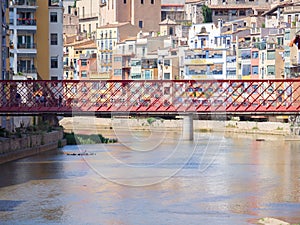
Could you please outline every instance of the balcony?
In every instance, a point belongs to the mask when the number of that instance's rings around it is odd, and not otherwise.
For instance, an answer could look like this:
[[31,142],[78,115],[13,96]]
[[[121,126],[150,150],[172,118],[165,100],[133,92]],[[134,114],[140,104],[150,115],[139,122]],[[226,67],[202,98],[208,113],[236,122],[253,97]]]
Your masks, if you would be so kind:
[[18,67],[17,70],[18,73],[29,74],[34,74],[38,71],[35,70],[37,69],[33,67],[34,68],[22,67]]
[[19,49],[36,49],[36,44],[32,43],[25,43],[19,44],[18,42],[17,47]]
[[26,6],[24,7],[29,6],[36,6],[37,4],[36,5],[36,0],[16,0],[11,3],[15,6]]
[[20,18],[18,19],[17,20],[17,25],[20,26],[36,26],[36,19],[28,18]]

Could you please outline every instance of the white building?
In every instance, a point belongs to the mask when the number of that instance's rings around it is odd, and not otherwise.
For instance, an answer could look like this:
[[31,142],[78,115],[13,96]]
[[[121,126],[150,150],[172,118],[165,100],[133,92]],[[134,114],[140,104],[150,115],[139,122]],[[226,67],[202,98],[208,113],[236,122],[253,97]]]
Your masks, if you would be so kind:
[[[62,80],[63,78],[63,44],[64,46],[63,39],[63,8],[61,7],[51,7],[50,5],[49,9],[50,19],[49,27],[50,37],[49,54],[50,52],[51,61],[49,71],[50,69],[50,79],[57,80],[55,79]],[[57,66],[53,63],[52,59],[57,59]]]

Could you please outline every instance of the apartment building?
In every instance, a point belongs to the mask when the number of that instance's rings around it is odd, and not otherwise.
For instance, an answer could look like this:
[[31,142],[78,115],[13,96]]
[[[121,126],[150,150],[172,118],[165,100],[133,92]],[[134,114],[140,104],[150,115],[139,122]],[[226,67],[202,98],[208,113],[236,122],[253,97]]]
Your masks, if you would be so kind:
[[118,43],[113,53],[112,70],[112,79],[115,80],[126,80],[130,78],[131,60],[135,56],[136,48],[136,37],[126,38],[125,40]]
[[79,19],[79,32],[86,33],[87,33],[87,36],[91,38],[95,38],[96,34],[97,27],[100,25],[99,22],[100,9],[103,0],[76,0],[76,9],[75,15],[77,15]]
[[201,0],[186,0],[185,3],[184,9],[185,15],[185,20],[193,22],[192,23],[192,24],[196,24],[203,23],[204,22],[204,18],[202,12],[202,7],[205,3],[205,1]]
[[61,4],[57,5],[53,4],[55,5],[50,5],[48,8],[48,12],[50,22],[49,23],[49,31],[48,31],[50,39],[49,48],[50,64],[49,68],[50,72],[49,77],[52,80],[62,80],[63,78],[63,8]]
[[213,23],[195,24],[190,27],[188,44],[190,48],[190,50],[185,51],[184,68],[185,66],[185,79],[226,79],[226,62],[227,50],[230,48],[232,39],[231,36],[225,35],[221,35],[222,23],[220,19],[217,26]]
[[135,37],[139,31],[137,27],[132,25],[128,22],[120,23],[108,24],[104,26],[98,27],[97,32],[97,39],[98,59],[97,58],[98,64],[98,71],[101,75],[101,79],[106,79],[110,78],[112,74],[112,64],[113,52],[116,48],[117,44],[123,40],[129,37]]
[[8,37],[9,31],[7,22],[8,8],[7,1],[1,1],[0,5],[1,7],[0,17],[1,31],[0,44],[1,48],[0,59],[1,62],[0,63],[1,73],[0,80],[9,79],[9,65],[8,67],[9,61],[8,62],[9,53],[8,51],[9,41],[7,37]]
[[180,22],[185,20],[185,7],[184,9],[185,4],[185,0],[161,0],[161,20],[169,19]]
[[65,13],[66,12],[66,8],[63,9],[65,9],[63,16],[63,34],[66,35],[70,36],[73,35],[78,35],[79,33],[79,19],[77,15],[77,12],[75,7],[71,7],[67,8],[71,10],[69,10],[69,13]]
[[10,29],[11,33],[10,40],[11,45],[10,52],[10,65],[12,70],[15,75],[21,75],[29,79],[54,79],[52,80],[62,79],[63,71],[63,39],[62,35],[63,31],[63,23],[62,19],[63,9],[61,2],[53,1],[19,0],[15,0],[10,3],[9,9]]
[[[93,61],[94,54],[97,52],[95,41],[96,40],[82,39],[78,36],[74,36],[73,38],[70,37],[66,38],[64,48],[64,79],[71,79],[79,80],[80,78],[80,67],[79,60],[81,56],[85,58],[85,59],[92,58]],[[85,73],[83,77],[84,78],[86,78]]]
[[171,80],[180,79],[179,74],[180,72],[178,52],[178,48],[173,49],[171,48],[167,48],[163,49],[159,49],[157,52],[158,58],[158,79],[161,80]]
[[86,80],[99,79],[100,77],[98,76],[97,67],[97,47],[95,41],[90,40],[84,43],[80,44],[74,48],[76,54],[75,55],[79,59],[77,60],[78,64],[78,79],[81,80]]
[[[8,48],[8,37],[7,39],[8,30],[7,19],[6,19],[8,12],[8,8],[7,1],[1,1],[0,4],[1,7],[0,12],[0,24],[2,29],[0,31],[1,32],[0,43],[1,48],[0,55],[0,68],[1,72],[0,79],[1,80],[9,79],[9,69],[8,62],[9,64],[8,57],[8,53],[9,55]],[[4,116],[0,116],[0,127],[10,130],[10,126],[11,122],[8,117]]]
[[105,0],[101,0],[100,7],[99,26],[103,26],[109,24],[117,22],[121,23],[125,22],[129,22],[133,25],[137,27],[144,32],[155,32],[159,31],[159,23],[161,20],[161,0]]

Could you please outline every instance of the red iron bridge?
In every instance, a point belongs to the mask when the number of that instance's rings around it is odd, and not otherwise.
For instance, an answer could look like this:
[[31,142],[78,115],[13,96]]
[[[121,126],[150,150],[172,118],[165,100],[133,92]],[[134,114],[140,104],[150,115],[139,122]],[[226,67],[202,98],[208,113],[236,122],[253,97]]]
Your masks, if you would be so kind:
[[82,81],[74,80],[70,81],[26,80],[4,80],[0,81],[0,114],[5,115],[34,115],[53,114],[65,116],[77,114],[90,114],[101,115],[115,113],[122,113],[133,115],[145,114],[152,115],[209,114],[244,115],[263,114],[263,115],[284,114],[290,115],[299,113],[300,107],[300,80],[295,79],[283,80],[276,80],[167,80],[162,81],[154,80],[102,80]]

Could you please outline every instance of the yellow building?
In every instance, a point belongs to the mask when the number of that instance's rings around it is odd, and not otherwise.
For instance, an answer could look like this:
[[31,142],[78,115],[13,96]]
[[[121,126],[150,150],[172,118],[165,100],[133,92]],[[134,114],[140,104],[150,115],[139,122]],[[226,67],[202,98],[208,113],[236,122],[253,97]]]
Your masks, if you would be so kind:
[[19,75],[31,79],[36,79],[53,80],[62,79],[63,71],[63,37],[62,39],[63,23],[63,9],[61,1],[53,0],[49,1],[41,0],[21,0],[17,1],[11,1],[9,8],[11,9],[9,14],[11,35],[10,38],[11,45],[10,52],[10,65],[14,75]]

